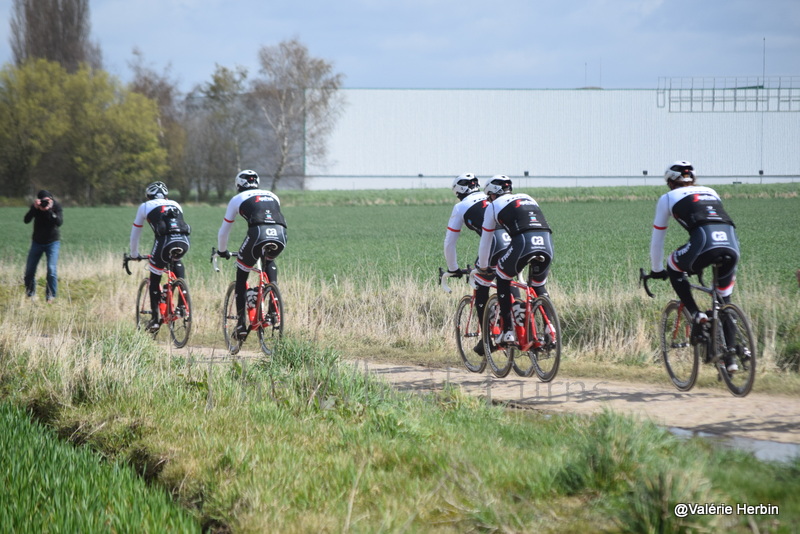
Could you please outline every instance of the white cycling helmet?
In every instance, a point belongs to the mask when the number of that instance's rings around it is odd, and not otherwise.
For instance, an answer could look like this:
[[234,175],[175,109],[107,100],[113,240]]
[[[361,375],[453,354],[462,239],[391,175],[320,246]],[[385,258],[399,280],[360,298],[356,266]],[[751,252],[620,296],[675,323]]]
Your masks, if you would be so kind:
[[505,175],[493,175],[484,188],[484,192],[488,195],[494,195],[498,196],[512,192],[512,181]]
[[675,162],[667,168],[664,175],[666,182],[688,184],[694,183],[696,177],[693,166],[689,161],[680,160]]
[[259,176],[255,171],[251,170],[242,170],[237,176],[235,180],[236,186],[239,191],[257,188],[259,185]]
[[452,185],[452,189],[455,194],[460,197],[479,190],[480,186],[478,179],[473,173],[463,173],[453,179]]
[[167,198],[168,194],[168,189],[166,185],[161,181],[157,181],[150,184],[146,187],[146,197],[148,200],[159,199],[163,199]]

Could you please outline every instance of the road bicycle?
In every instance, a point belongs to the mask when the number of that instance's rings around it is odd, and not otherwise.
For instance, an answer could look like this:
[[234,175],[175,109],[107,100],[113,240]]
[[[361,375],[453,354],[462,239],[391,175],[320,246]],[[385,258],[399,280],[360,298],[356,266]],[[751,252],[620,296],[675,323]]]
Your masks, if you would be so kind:
[[[174,265],[179,257],[171,257],[169,268],[165,271],[166,281],[160,288],[161,294],[158,305],[161,324],[167,325],[175,348],[183,348],[189,340],[192,324],[192,310],[191,299],[187,282],[174,274]],[[135,321],[137,330],[146,328],[152,318],[152,314],[150,302],[150,281],[149,276],[145,276],[139,284],[136,301]],[[132,257],[126,253],[123,257],[123,268],[130,276],[129,261],[136,261],[149,260],[149,255]],[[160,330],[160,327],[150,332],[155,338]]]
[[487,366],[486,356],[477,354],[473,349],[476,343],[481,342],[482,317],[479,317],[475,304],[477,285],[470,275],[472,268],[468,265],[466,269],[460,269],[454,273],[439,268],[439,279],[442,289],[450,294],[452,290],[446,282],[449,277],[459,276],[468,276],[467,280],[473,291],[465,295],[459,300],[454,318],[454,330],[457,349],[460,357],[466,368],[473,373],[482,373]]
[[[256,330],[261,350],[267,355],[271,355],[278,340],[282,337],[284,312],[282,298],[277,285],[271,282],[267,272],[260,267],[263,261],[259,260],[254,268],[259,277],[259,282],[255,288],[247,284],[246,309],[245,323],[249,332]],[[241,337],[236,335],[236,328],[239,318],[236,305],[236,283],[232,282],[227,288],[222,311],[222,327],[224,339],[230,354],[234,355],[239,352],[246,336]],[[212,248],[211,260],[215,271],[219,272],[217,258],[221,257],[216,248]],[[230,251],[230,257],[238,257],[238,253]]]
[[[489,297],[482,320],[484,352],[488,364],[494,375],[500,378],[506,377],[512,368],[519,376],[530,377],[535,373],[543,382],[550,382],[556,376],[560,363],[562,339],[559,319],[552,301],[546,295],[538,296],[529,279],[527,284],[512,279],[511,285],[519,290],[521,296],[513,302],[517,342],[516,346],[496,346],[495,339],[505,328],[505,319],[500,312],[499,300],[496,294]],[[537,255],[530,260],[540,262],[545,260],[545,256]]]
[[[691,390],[697,379],[700,361],[713,365],[718,373],[718,379],[723,381],[734,396],[743,397],[750,392],[754,384],[756,369],[756,344],[750,320],[741,308],[734,304],[724,302],[717,288],[718,267],[733,258],[724,257],[712,266],[712,282],[710,287],[704,284],[701,273],[697,273],[698,283],[690,283],[692,289],[710,295],[711,307],[707,312],[708,322],[692,337],[692,317],[681,301],[670,300],[663,310],[660,325],[661,351],[666,370],[675,387],[682,392]],[[648,285],[651,276],[640,268],[640,283],[649,297],[655,298]],[[739,368],[737,372],[728,372],[725,357],[732,357]]]

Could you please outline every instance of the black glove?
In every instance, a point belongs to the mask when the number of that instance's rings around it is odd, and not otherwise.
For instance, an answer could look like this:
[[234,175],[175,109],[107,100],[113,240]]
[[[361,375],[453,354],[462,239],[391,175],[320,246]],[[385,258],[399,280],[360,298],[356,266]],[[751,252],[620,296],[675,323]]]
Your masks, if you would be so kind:
[[666,270],[664,270],[656,272],[651,270],[649,274],[649,278],[654,279],[664,280],[668,278],[668,274]]
[[460,269],[455,269],[457,270],[448,270],[447,273],[453,278],[460,278],[464,275]]
[[230,259],[231,255],[231,253],[230,252],[226,250],[227,251],[218,251],[218,256],[219,256],[225,259]]

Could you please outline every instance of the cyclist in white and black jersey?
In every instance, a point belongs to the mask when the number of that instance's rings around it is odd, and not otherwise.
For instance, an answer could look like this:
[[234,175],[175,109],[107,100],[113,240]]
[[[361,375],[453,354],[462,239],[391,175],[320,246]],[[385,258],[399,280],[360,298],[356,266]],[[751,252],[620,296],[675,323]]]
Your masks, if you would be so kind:
[[[458,264],[456,243],[464,227],[475,232],[480,237],[482,232],[481,227],[483,222],[484,212],[489,203],[487,195],[481,191],[479,181],[473,173],[464,173],[453,179],[452,189],[460,201],[453,208],[447,227],[444,242],[444,254],[449,273],[455,277],[462,276]],[[478,316],[482,318],[484,309],[489,297],[490,285],[493,276],[476,277],[477,287],[475,298],[475,304]],[[504,251],[510,243],[510,238],[506,231],[500,230],[493,235],[489,265],[493,268]],[[482,356],[484,348],[483,342],[479,341],[473,350]]]
[[[550,267],[554,254],[551,236],[551,230],[537,202],[527,194],[512,194],[512,182],[506,175],[494,175],[483,189],[491,201],[485,211],[479,248],[478,277],[491,273],[489,263],[493,233],[501,229],[507,231],[511,240],[510,245],[498,260],[495,271],[497,275],[497,291],[501,314],[504,318],[504,330],[495,341],[498,345],[512,345],[517,343],[512,312],[512,295],[518,297],[510,282],[529,265],[528,281],[537,291],[538,295],[547,295],[546,283]],[[544,261],[531,261],[535,255],[541,256]]]
[[278,270],[274,260],[284,249],[287,241],[286,222],[281,212],[279,198],[272,192],[259,188],[259,175],[253,170],[244,170],[237,175],[235,181],[238,192],[230,201],[218,233],[218,245],[219,255],[229,259],[230,255],[227,249],[230,232],[237,216],[241,216],[248,224],[247,234],[238,252],[236,284],[236,304],[238,317],[237,336],[241,338],[247,335],[248,329],[245,324],[246,286],[249,275],[260,258],[271,282],[277,284],[278,280]]
[[168,199],[168,187],[162,182],[158,181],[147,185],[145,192],[147,200],[139,206],[132,227],[130,237],[130,249],[132,257],[139,257],[139,241],[145,221],[149,224],[155,235],[155,240],[150,255],[149,265],[150,275],[150,300],[152,316],[146,328],[153,333],[159,329],[161,320],[159,313],[160,284],[162,276],[169,265],[172,257],[176,258],[174,270],[176,276],[185,279],[185,267],[180,260],[188,251],[190,247],[189,237],[191,229],[184,219],[182,208],[176,201]]
[[[670,190],[658,199],[651,238],[650,254],[651,260],[651,278],[668,279],[683,304],[693,317],[695,331],[708,320],[707,314],[699,309],[692,295],[689,281],[685,275],[698,273],[721,258],[729,258],[718,267],[718,289],[724,301],[729,304],[735,281],[736,269],[739,257],[739,245],[733,221],[725,210],[718,194],[709,187],[695,185],[696,176],[691,162],[681,160],[674,163],[665,171],[665,179]],[[667,259],[667,267],[664,271],[664,242],[670,217],[675,218],[681,226],[689,232],[689,242],[671,253]],[[739,369],[731,357],[726,363],[730,373]]]

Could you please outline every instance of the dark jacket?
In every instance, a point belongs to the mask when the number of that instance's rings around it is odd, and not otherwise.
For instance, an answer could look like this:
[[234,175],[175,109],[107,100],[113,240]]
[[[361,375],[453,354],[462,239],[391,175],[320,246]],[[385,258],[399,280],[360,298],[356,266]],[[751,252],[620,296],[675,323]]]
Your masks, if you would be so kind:
[[63,222],[63,214],[61,206],[52,196],[47,190],[41,190],[36,197],[40,199],[48,197],[52,199],[52,205],[51,209],[43,211],[38,209],[33,204],[24,217],[24,222],[27,224],[34,220],[33,234],[32,238],[35,243],[42,244],[48,244],[60,240],[60,227]]

